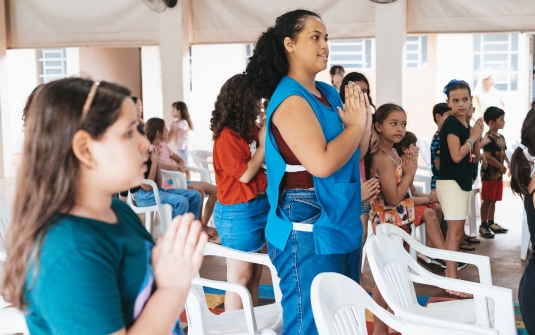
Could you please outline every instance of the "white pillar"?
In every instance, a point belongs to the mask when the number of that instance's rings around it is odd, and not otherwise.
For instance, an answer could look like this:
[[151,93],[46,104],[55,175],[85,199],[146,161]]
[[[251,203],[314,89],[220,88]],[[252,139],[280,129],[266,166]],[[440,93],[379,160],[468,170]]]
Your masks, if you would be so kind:
[[170,112],[172,103],[178,100],[187,101],[189,97],[189,59],[188,55],[189,43],[189,4],[188,0],[180,0],[175,8],[169,8],[160,15],[160,52],[162,71],[162,87],[163,117],[168,124],[172,118]]
[[396,2],[388,4],[375,4],[376,56],[376,105],[378,106],[385,103],[392,102],[403,106],[404,100],[404,72],[405,68],[404,61],[406,36],[407,12],[407,0],[397,0]]
[[8,148],[4,148],[4,145],[8,145],[10,132],[8,127],[9,125],[9,114],[8,91],[7,51],[7,32],[6,27],[7,23],[6,16],[6,10],[5,1],[0,1],[0,178],[5,177],[5,166],[8,159],[6,159],[5,155],[9,154],[10,150],[5,150]]

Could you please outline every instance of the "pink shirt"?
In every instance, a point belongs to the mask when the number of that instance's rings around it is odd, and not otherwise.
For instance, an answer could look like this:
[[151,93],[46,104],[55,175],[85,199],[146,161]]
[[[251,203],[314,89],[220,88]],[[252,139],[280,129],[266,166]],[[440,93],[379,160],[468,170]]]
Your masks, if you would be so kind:
[[174,138],[174,142],[177,150],[189,150],[190,135],[189,134],[190,131],[188,122],[185,120],[181,120],[179,121],[173,121],[170,126],[173,132],[179,132],[179,134]]
[[[174,153],[173,152],[167,144],[163,143],[160,144],[161,148],[161,153],[160,162],[164,164],[171,165],[177,165],[176,161],[172,160],[171,157]],[[152,151],[155,146],[154,145],[150,145],[150,150]]]

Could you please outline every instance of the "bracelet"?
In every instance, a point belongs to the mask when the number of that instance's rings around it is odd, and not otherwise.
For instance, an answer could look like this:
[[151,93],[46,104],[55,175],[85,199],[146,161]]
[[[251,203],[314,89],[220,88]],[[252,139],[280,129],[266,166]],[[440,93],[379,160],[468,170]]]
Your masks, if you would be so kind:
[[429,205],[433,204],[433,202],[430,196],[429,195],[427,196],[429,199]]
[[466,142],[466,144],[467,142],[471,150],[472,149],[473,149],[474,144],[473,143],[471,140],[467,139]]

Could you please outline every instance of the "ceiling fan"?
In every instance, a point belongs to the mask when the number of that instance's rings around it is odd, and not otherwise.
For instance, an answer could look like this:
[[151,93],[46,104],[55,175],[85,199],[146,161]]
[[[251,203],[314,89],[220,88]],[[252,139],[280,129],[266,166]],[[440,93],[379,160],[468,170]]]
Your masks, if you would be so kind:
[[179,0],[143,0],[144,3],[152,10],[158,13],[160,13],[164,11],[168,8],[172,8],[176,6],[178,1]]

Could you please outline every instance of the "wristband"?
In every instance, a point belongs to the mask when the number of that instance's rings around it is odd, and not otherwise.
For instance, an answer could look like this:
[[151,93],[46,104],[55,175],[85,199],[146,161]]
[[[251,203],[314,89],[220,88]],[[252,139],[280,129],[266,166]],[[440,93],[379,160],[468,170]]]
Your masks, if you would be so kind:
[[466,142],[467,143],[469,144],[470,149],[473,149],[474,144],[473,143],[471,140],[467,139]]
[[429,198],[429,205],[433,204],[433,202],[430,196],[426,196]]

